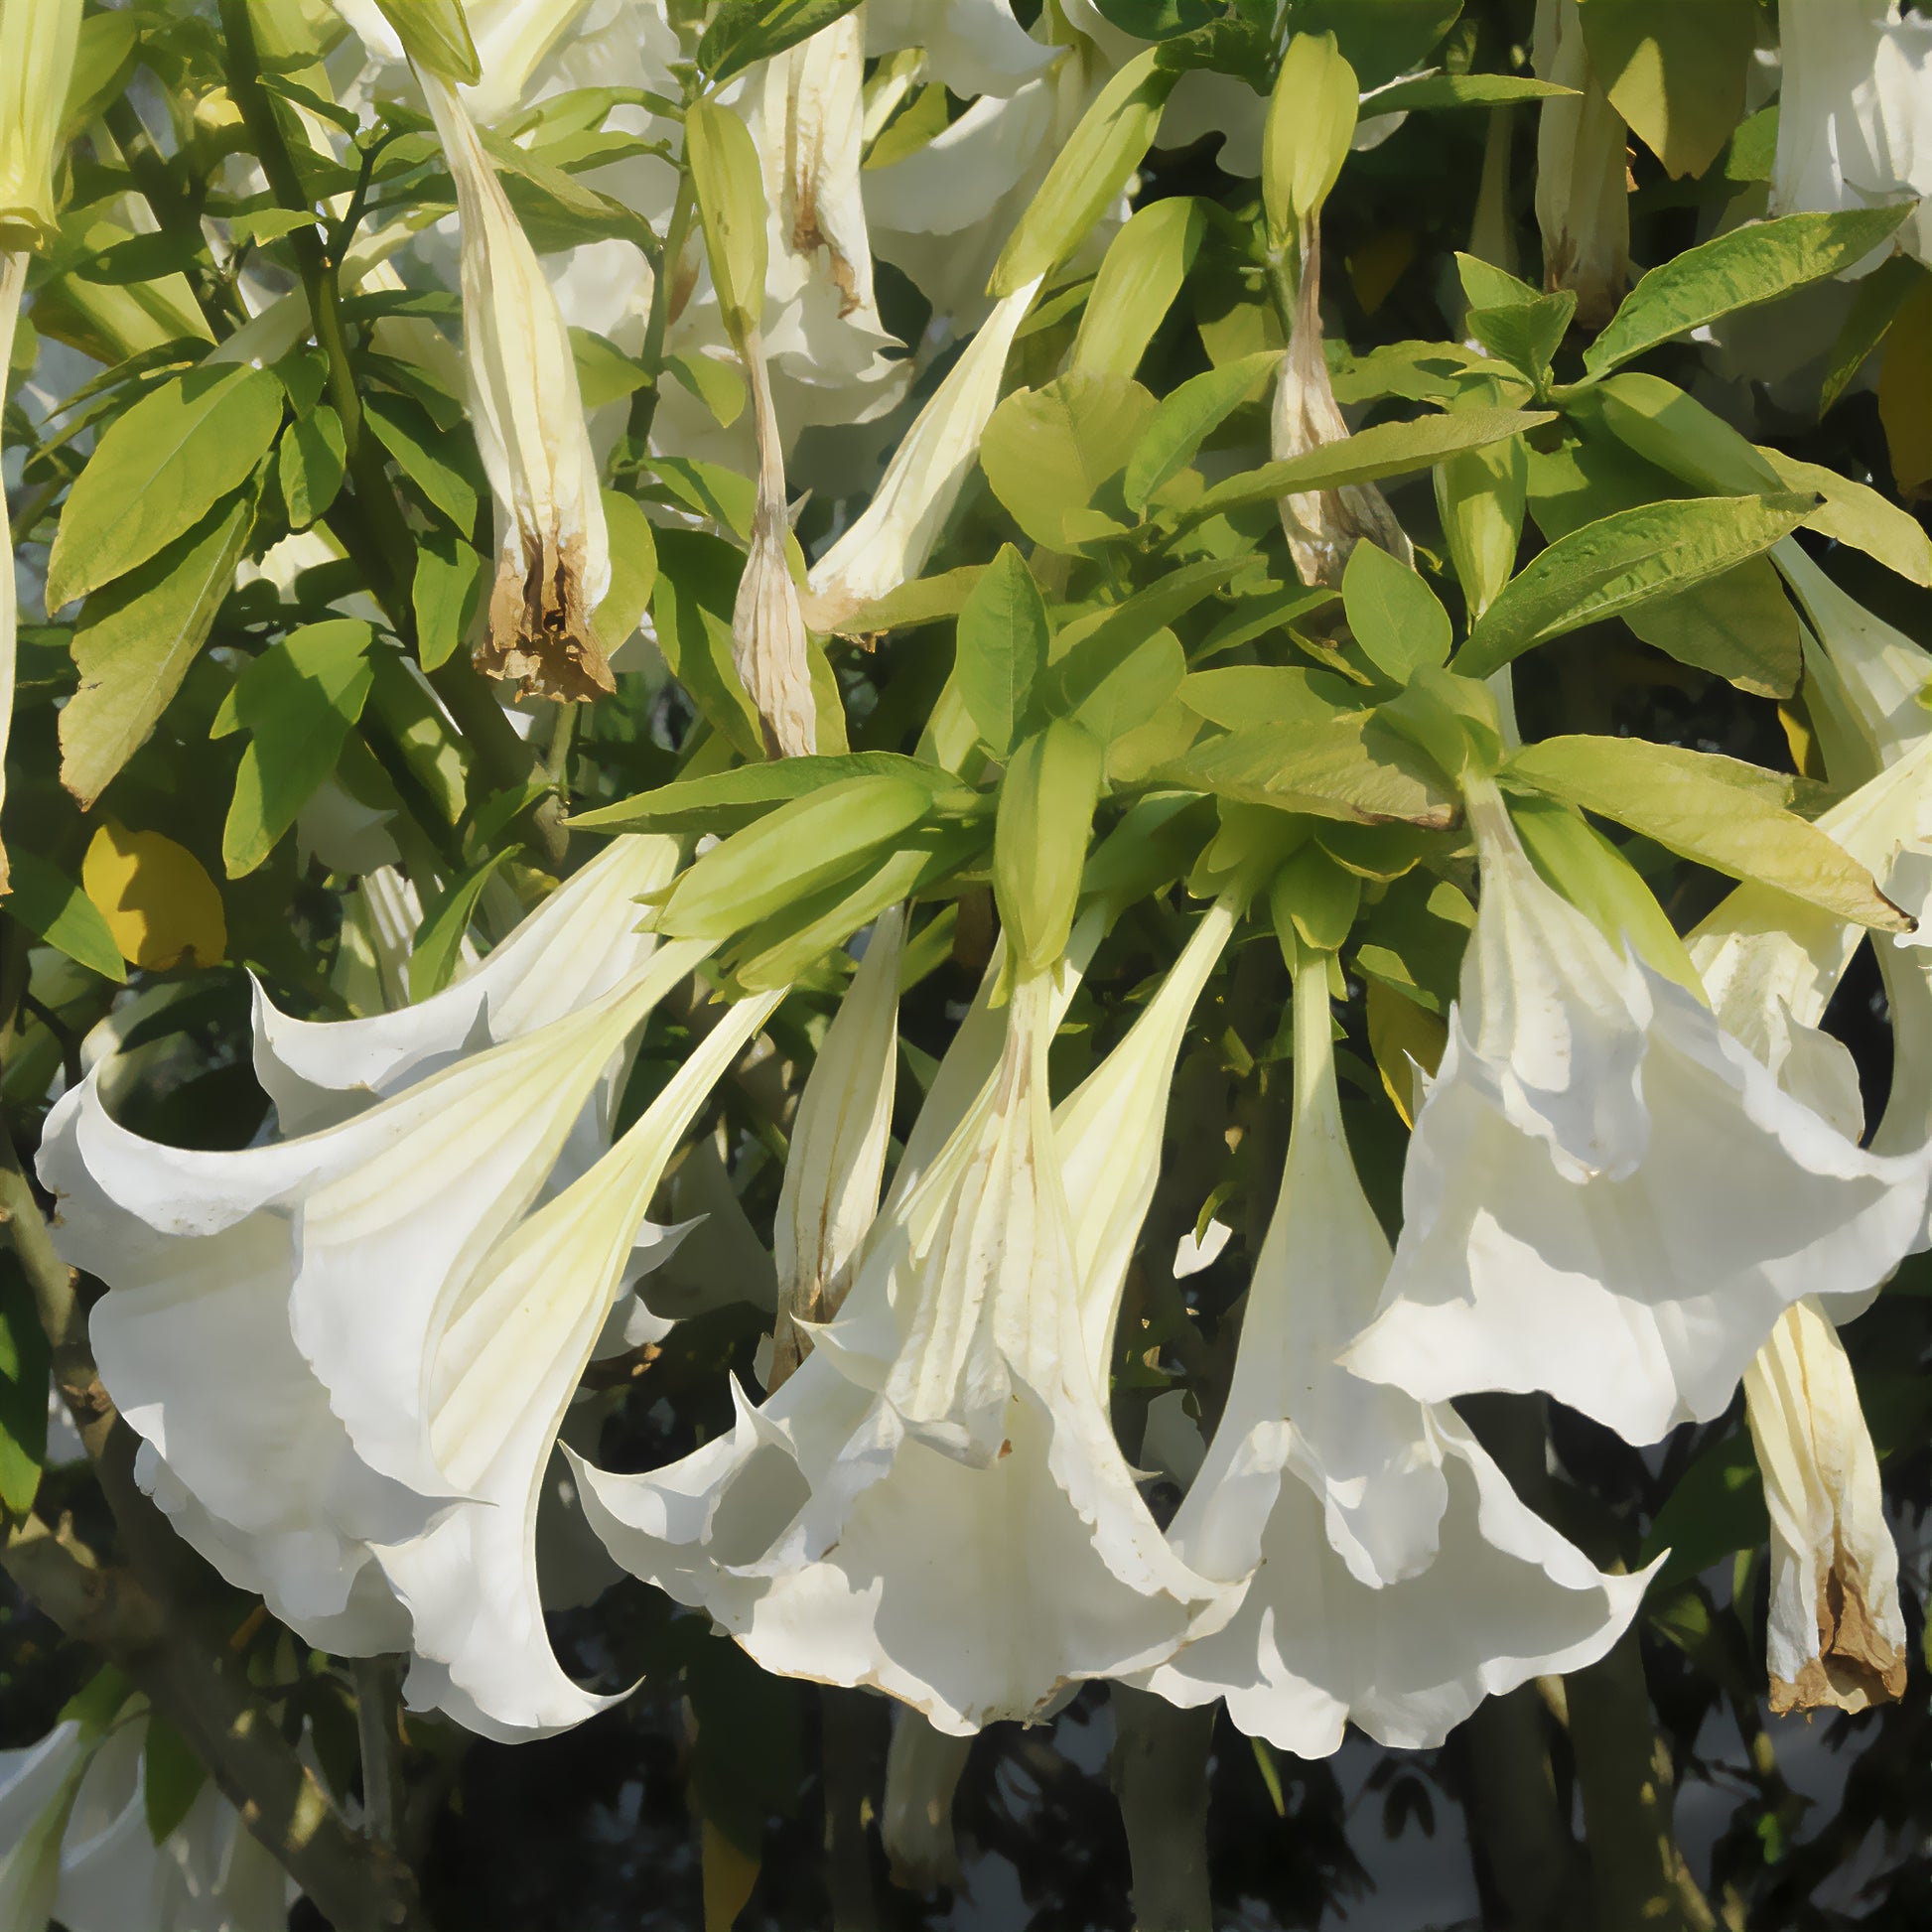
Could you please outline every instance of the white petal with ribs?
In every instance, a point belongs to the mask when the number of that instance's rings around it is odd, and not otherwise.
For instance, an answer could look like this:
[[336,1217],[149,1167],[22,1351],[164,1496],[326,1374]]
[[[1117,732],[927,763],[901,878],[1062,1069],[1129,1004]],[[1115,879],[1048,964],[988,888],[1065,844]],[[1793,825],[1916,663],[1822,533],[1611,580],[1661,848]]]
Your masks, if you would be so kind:
[[1647,1577],[1608,1578],[1525,1506],[1453,1412],[1365,1384],[1335,1363],[1336,1348],[1373,1305],[1391,1254],[1346,1151],[1334,1078],[1325,958],[1311,954],[1296,972],[1297,1114],[1280,1198],[1254,1274],[1228,1403],[1204,1463],[1171,1529],[1175,1550],[1198,1571],[1247,1585],[1233,1618],[1134,1680],[1183,1706],[1224,1698],[1238,1726],[1308,1758],[1334,1751],[1349,1721],[1388,1745],[1433,1746],[1481,1700],[1543,1673],[1568,1671],[1602,1655],[1635,1613]]

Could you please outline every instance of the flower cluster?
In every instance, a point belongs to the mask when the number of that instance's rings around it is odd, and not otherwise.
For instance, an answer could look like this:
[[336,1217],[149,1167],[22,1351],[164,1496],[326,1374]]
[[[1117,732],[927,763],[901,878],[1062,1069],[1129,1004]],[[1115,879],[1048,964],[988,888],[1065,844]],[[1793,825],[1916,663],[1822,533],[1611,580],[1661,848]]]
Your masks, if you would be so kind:
[[[101,816],[78,885],[36,855],[8,904],[39,943],[6,1034],[8,1105],[33,1106],[52,1254],[90,1280],[85,1343],[147,1498],[219,1578],[320,1654],[407,1657],[407,1706],[503,1742],[561,1733],[628,1695],[573,1675],[546,1615],[621,1571],[706,1618],[768,1673],[897,1699],[896,1776],[953,1786],[957,1739],[1111,1682],[1317,1760],[1353,1725],[1389,1747],[1437,1746],[1485,1700],[1604,1661],[1675,1573],[1648,1525],[1564,1509],[1552,1402],[1627,1443],[1748,1441],[1769,1516],[1764,1679],[1773,1711],[1865,1710],[1904,1694],[1908,1627],[1877,1453],[1841,1333],[1932,1235],[1932,656],[1849,593],[1829,549],[1932,587],[1932,542],[1880,489],[1751,441],[1715,407],[1735,315],[1808,284],[1857,335],[1924,312],[1927,20],[1883,5],[1783,5],[1783,111],[1754,176],[1739,109],[1707,154],[1611,61],[1610,9],[1541,0],[1524,72],[1492,73],[1300,7],[1187,11],[981,0],[718,10],[646,0],[339,0],[327,28],[260,25],[172,160],[105,119],[132,179],[222,140],[224,267],[180,281],[178,333],[117,344],[141,394],[78,461],[36,458],[64,506],[33,595],[77,620],[74,685],[39,720],[64,814],[157,797],[174,692],[216,746],[244,733],[218,851],[302,928],[229,942],[222,895],[185,846]],[[10,1767],[0,1806],[7,1924],[184,1923],[248,1926],[288,1890],[211,1785],[154,1842],[147,1704],[114,1680]],[[1429,112],[1492,114],[1469,246],[1441,277],[1449,341],[1343,345],[1322,215],[1353,158]],[[48,105],[114,52],[78,7],[0,0],[0,377],[34,250],[52,250],[35,311],[107,365]],[[250,971],[222,1063],[264,1101],[259,1130],[170,1138],[193,1023],[156,1027],[227,951]],[[1629,137],[1677,179],[1728,158],[1753,205],[1630,288]],[[1615,622],[1685,682],[1757,705],[1732,738],[1598,729]],[[1867,941],[1884,980],[1893,1064],[1879,1121],[1827,1015]],[[726,1311],[683,1355],[712,1420],[637,1467],[651,1364]],[[1540,285],[1513,272],[1509,114],[1535,111]],[[185,502],[260,417],[262,450],[177,522],[132,446],[192,449]],[[1230,205],[1145,189],[1207,139]],[[941,1873],[950,1849],[889,1803],[895,1860]],[[1153,358],[1187,290],[1186,373],[1157,396]],[[1625,365],[1671,342],[1681,385]],[[13,576],[0,608],[12,715]]]

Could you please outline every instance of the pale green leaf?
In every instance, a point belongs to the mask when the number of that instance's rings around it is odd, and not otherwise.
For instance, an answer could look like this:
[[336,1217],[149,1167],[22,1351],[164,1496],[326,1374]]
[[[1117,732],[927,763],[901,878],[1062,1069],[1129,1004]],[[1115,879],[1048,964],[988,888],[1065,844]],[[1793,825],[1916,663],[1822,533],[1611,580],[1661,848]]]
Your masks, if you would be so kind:
[[46,603],[55,611],[142,565],[199,523],[215,503],[246,481],[270,446],[282,416],[282,386],[268,370],[226,366],[194,370],[145,396],[105,431],[68,498],[48,561]]
[[70,646],[81,679],[78,690],[61,713],[62,781],[84,807],[91,805],[152,730],[210,631],[216,612],[232,586],[254,514],[253,496],[239,496],[137,570],[90,600]]
[[1021,554],[1011,545],[1005,545],[973,589],[959,615],[954,674],[965,706],[993,758],[1003,761],[1017,742],[1033,706],[1035,690],[1047,664],[1050,633],[1045,605]]
[[368,391],[362,398],[366,426],[395,460],[405,476],[461,532],[469,533],[476,519],[480,493],[451,458],[448,439],[419,404],[387,391]]
[[1785,807],[1791,779],[1726,758],[1626,738],[1569,736],[1547,739],[1516,753],[1502,770],[1505,780],[1616,821],[1680,855],[1737,879],[1758,882],[1849,921],[1886,931],[1908,930],[1911,922],[1880,893],[1871,876],[1821,830]]
[[1457,803],[1404,740],[1359,713],[1236,733],[1210,740],[1153,771],[1155,781],[1286,810],[1373,824],[1400,820],[1431,827],[1448,827],[1456,817]]
[[1205,439],[1239,406],[1263,393],[1281,358],[1280,350],[1263,350],[1186,379],[1159,400],[1127,467],[1122,492],[1128,508],[1140,514],[1161,487],[1192,462]]
[[1736,311],[1768,301],[1807,284],[1838,274],[1880,246],[1908,216],[1911,204],[1883,207],[1796,213],[1744,225],[1677,255],[1645,274],[1584,356],[1589,374],[1598,376],[1656,345]]
[[1805,520],[1815,506],[1810,497],[1768,495],[1698,498],[1641,505],[1588,523],[1551,544],[1506,586],[1473,626],[1454,667],[1466,676],[1485,677],[1535,644],[1711,578],[1762,552]]
[[610,588],[594,614],[594,625],[608,652],[615,652],[633,634],[649,605],[658,573],[654,531],[640,504],[627,494],[606,488],[601,492],[608,532],[612,569]]
[[1372,543],[1357,543],[1345,568],[1341,590],[1348,627],[1367,658],[1396,683],[1406,683],[1419,668],[1447,663],[1452,642],[1451,624],[1446,610],[1418,573]]
[[437,670],[456,651],[480,609],[487,576],[486,562],[463,537],[441,528],[426,531],[419,540],[412,589],[412,600],[419,662],[425,671]]
[[321,403],[314,410],[293,420],[282,438],[277,455],[280,485],[291,529],[305,529],[330,508],[345,479],[345,443],[341,419],[333,407]]
[[1068,365],[1074,372],[1132,377],[1191,268],[1207,225],[1201,204],[1191,197],[1172,197],[1137,210],[1112,240],[1088,296]]
[[450,885],[427,910],[415,936],[408,967],[410,996],[413,1001],[425,1000],[451,983],[461,961],[461,945],[483,890],[495,872],[522,849],[517,845],[496,852]]
[[1129,528],[1128,512],[1118,482],[1157,408],[1153,398],[1140,384],[1124,377],[1068,374],[1038,390],[1022,389],[1007,397],[993,414],[981,439],[980,461],[994,491],[1030,538],[1051,550],[1076,553],[1082,544]]

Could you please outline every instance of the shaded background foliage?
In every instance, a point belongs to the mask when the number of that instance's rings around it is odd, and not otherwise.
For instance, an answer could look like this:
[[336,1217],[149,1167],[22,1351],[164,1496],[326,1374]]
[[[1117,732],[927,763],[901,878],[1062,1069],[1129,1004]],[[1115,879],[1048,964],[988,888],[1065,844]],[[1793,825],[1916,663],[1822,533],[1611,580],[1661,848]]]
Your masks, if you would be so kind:
[[[1555,1466],[1539,1504],[1600,1562],[1677,1552],[1646,1605],[1639,1683],[1613,1659],[1547,1696],[1534,1685],[1490,1703],[1440,1751],[1386,1752],[1354,1733],[1333,1760],[1303,1764],[1216,1724],[1207,1760],[1210,1856],[1219,1924],[1237,1928],[1594,1925],[1619,1849],[1613,1827],[1580,1796],[1571,1722],[1613,1723],[1628,1777],[1654,1776],[1689,1865],[1680,1922],[1774,1928],[1918,1926],[1932,1914],[1932,1706],[1919,1664],[1901,1703],[1862,1715],[1770,1721],[1763,1699],[1764,1520],[1741,1408],[1642,1452],[1561,1409],[1549,1415]],[[1047,1726],[996,1726],[975,1742],[954,1812],[965,1875],[953,1892],[919,1896],[889,1881],[875,1828],[890,1712],[883,1701],[769,1678],[696,1616],[628,1579],[551,1622],[567,1667],[607,1690],[643,1683],[621,1706],[561,1738],[509,1748],[409,1720],[413,1838],[434,1922],[484,1928],[695,1927],[749,1883],[742,1926],[1116,1928],[1131,1923],[1127,1846],[1109,1770],[1119,1715],[1104,1689],[1089,1686]],[[1240,948],[1191,1027],[1146,1256],[1167,1252],[1213,1192],[1235,1235],[1222,1256],[1176,1289],[1136,1271],[1117,1365],[1116,1422],[1134,1456],[1151,1395],[1183,1386],[1211,1421],[1228,1363],[1287,1127],[1281,963],[1266,940]],[[1452,333],[1452,251],[1467,244],[1488,117],[1418,113],[1379,147],[1353,158],[1325,218],[1327,329],[1341,368],[1378,345]],[[1523,661],[1517,691],[1527,736],[1614,731],[1795,768],[1777,706],[1685,668],[1613,621],[1579,631]],[[125,1115],[139,1132],[186,1146],[244,1146],[267,1112],[249,1066],[247,982],[234,965],[138,975],[176,992],[123,1045],[151,1055]],[[1922,1647],[1932,1482],[1932,1267],[1919,1259],[1846,1335],[1881,1454],[1914,1652]],[[750,1379],[765,1319],[743,1303],[691,1318],[606,1392],[586,1447],[615,1469],[661,1465],[728,1425],[727,1369]],[[1709,347],[1680,343],[1651,364],[1783,452],[1890,489],[1891,457],[1868,383],[1819,417],[1816,378],[1712,381]],[[236,747],[207,734],[229,674],[205,657],[108,801],[126,822],[157,825],[215,864]],[[229,943],[294,1011],[315,1011],[340,912],[323,867],[284,841],[265,868],[222,889]],[[631,673],[581,722],[567,770],[579,803],[623,796],[672,777],[695,715],[679,691]],[[949,662],[944,622],[836,656],[855,749],[909,750]],[[340,1787],[355,1785],[354,1732],[345,1679],[235,1599],[224,1608],[257,1683],[278,1688]],[[1698,241],[1767,153],[1748,125],[1702,178],[1677,181],[1632,143],[1632,255],[1653,264]],[[0,1746],[34,1740],[94,1666],[8,1586],[0,1619]],[[63,633],[48,625],[25,636],[12,825],[44,815],[58,850],[87,829],[59,789],[52,699],[70,686]],[[1115,1038],[1173,944],[1174,908],[1139,906],[1055,1045],[1057,1086]],[[1242,290],[1235,248],[1211,229],[1189,284],[1156,335],[1141,376],[1158,394],[1210,365],[1204,340]],[[1378,1207],[1393,1220],[1403,1135],[1375,1074],[1358,984],[1351,983],[1343,1060],[1351,1141]],[[1502,71],[1523,64],[1528,4],[1407,5],[1422,55]],[[900,1026],[915,1053],[937,1054],[975,984],[991,933],[987,908],[966,900],[943,961],[906,995]],[[1889,1082],[1890,1049],[1875,970],[1863,954],[1827,1023],[1854,1050],[1872,1120]],[[717,1122],[750,1223],[767,1226],[780,1172],[755,1105],[728,1089]],[[297,580],[291,613],[261,584],[228,599],[212,638],[231,663],[284,623],[320,611],[332,584]],[[1247,214],[1254,190],[1219,173],[1207,144],[1150,158],[1137,200],[1197,195]],[[930,570],[982,559],[1023,532],[977,477]],[[1932,637],[1932,596],[1844,553],[1838,581],[1913,636]],[[87,1470],[51,1469],[39,1506],[108,1548],[113,1531]],[[1510,125],[1510,221],[1521,260],[1535,261],[1532,113]],[[1534,1403],[1492,1398],[1464,1406],[1506,1461],[1541,1432]],[[1050,376],[1078,319],[1046,315],[1019,343],[1008,384]],[[625,1108],[638,1109],[678,1059],[678,1022],[655,1020]],[[1394,507],[1422,552],[1445,554],[1426,478],[1390,486]],[[882,269],[884,321],[915,343],[928,316],[910,281]],[[5,1091],[15,1140],[31,1156],[40,1110],[15,1060]],[[12,484],[25,511],[75,460],[50,448]],[[1710,878],[1680,867],[1669,908],[1681,929],[1705,910]],[[848,506],[816,496],[797,525],[808,555],[821,548]],[[112,988],[58,1015],[62,1052],[105,1012]],[[2,1289],[14,1349],[32,1354],[18,1281]],[[895,1130],[902,1135],[919,1097],[908,1054]],[[808,1020],[784,1012],[779,1045],[804,1053]],[[1257,404],[1221,440],[1255,441]],[[1171,1325],[1175,1291],[1192,1311],[1187,1338]],[[1273,316],[1251,304],[1250,323],[1279,343]]]

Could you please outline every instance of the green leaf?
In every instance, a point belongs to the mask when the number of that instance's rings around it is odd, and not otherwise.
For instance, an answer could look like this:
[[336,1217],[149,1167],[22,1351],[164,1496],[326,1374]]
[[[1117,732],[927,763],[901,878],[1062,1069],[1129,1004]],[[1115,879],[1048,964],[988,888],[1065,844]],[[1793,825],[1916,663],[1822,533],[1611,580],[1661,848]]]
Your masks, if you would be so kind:
[[685,122],[686,153],[697,200],[713,282],[729,332],[740,345],[761,326],[767,259],[766,204],[759,158],[749,128],[738,114],[711,102],[699,102],[687,111]]
[[763,756],[762,728],[733,664],[732,614],[745,558],[735,546],[708,533],[665,528],[655,532],[659,569],[651,605],[658,641],[667,663],[701,713],[743,757],[757,759]]
[[1399,820],[1435,828],[1449,827],[1457,815],[1456,801],[1434,772],[1403,740],[1362,713],[1234,733],[1209,741],[1153,771],[1153,780],[1291,811],[1373,824]]
[[461,959],[461,944],[487,881],[522,848],[514,845],[494,853],[450,885],[427,910],[415,936],[408,968],[410,999],[420,1003],[452,982]]
[[696,55],[698,69],[719,84],[752,66],[785,51],[855,9],[860,0],[727,0],[701,38]]
[[1364,90],[1380,85],[1422,63],[1454,24],[1461,9],[1461,0],[1296,0],[1292,18],[1297,31],[1310,34],[1332,33]]
[[328,511],[339,491],[345,477],[345,445],[342,421],[334,408],[323,403],[309,413],[295,418],[282,438],[278,453],[279,481],[291,529],[304,529]]
[[1190,197],[1172,197],[1135,211],[1109,244],[1085,306],[1068,364],[1071,372],[1132,377],[1193,264],[1207,225],[1201,203]]
[[1405,685],[1420,667],[1447,664],[1453,635],[1447,611],[1418,573],[1372,544],[1357,544],[1345,568],[1341,587],[1345,616],[1354,638],[1370,661],[1395,682]]
[[1299,456],[1238,475],[1206,491],[1186,512],[1185,523],[1192,524],[1229,510],[1272,501],[1287,493],[1325,490],[1429,468],[1449,455],[1499,442],[1555,419],[1553,412],[1481,408],[1439,413],[1412,420],[1379,424]]
[[460,532],[468,533],[475,523],[479,500],[478,488],[446,455],[454,439],[438,429],[426,410],[412,400],[382,390],[368,390],[362,397],[366,425],[428,501],[450,519]]
[[215,503],[244,483],[268,450],[282,417],[282,387],[270,371],[245,367],[202,368],[165,383],[143,398],[107,428],[67,499],[49,559],[46,600],[52,612],[149,561],[203,520]]
[[254,497],[242,494],[209,514],[202,524],[125,578],[90,599],[70,645],[81,684],[61,714],[62,781],[84,808],[90,806],[151,732],[208,635],[217,611],[230,590],[254,515]]
[[1116,484],[1157,408],[1150,392],[1123,376],[1066,375],[1038,390],[1021,389],[1006,398],[989,420],[980,445],[980,462],[996,494],[1029,536],[1050,550],[1076,554],[1082,545],[1128,529],[1126,504]]
[[1528,76],[1484,72],[1456,74],[1442,72],[1400,79],[1382,88],[1362,104],[1375,119],[1394,113],[1447,108],[1503,106],[1522,101],[1574,95],[1577,89]]
[[738,368],[714,356],[688,349],[680,349],[665,355],[665,370],[685,385],[706,407],[721,427],[729,428],[743,412],[748,396],[745,380]]
[[1586,369],[1595,377],[1660,344],[1736,311],[1763,303],[1807,284],[1833,276],[1878,248],[1911,212],[1908,204],[1885,207],[1796,213],[1744,225],[1677,255],[1645,274],[1584,356]]
[[1206,721],[1237,732],[1274,724],[1296,725],[1326,722],[1341,712],[1355,713],[1360,707],[1346,684],[1321,671],[1298,667],[1241,664],[1188,673],[1180,689],[1181,702]]
[[207,1777],[207,1769],[178,1728],[159,1713],[150,1713],[142,1750],[144,1810],[152,1843],[159,1847],[185,1822]]
[[586,329],[572,326],[569,333],[583,408],[588,414],[650,385],[650,372],[640,361],[619,348],[605,337]]
[[1121,647],[1118,634],[1103,629],[1081,640],[1053,663],[1047,679],[1047,701],[1052,713],[1078,724],[1105,747],[1151,720],[1180,687],[1186,674],[1186,657],[1175,634],[1164,626]]
[[572,830],[613,833],[646,830],[726,836],[756,821],[774,807],[846,778],[881,774],[907,777],[925,785],[934,797],[955,787],[958,781],[945,768],[897,754],[874,752],[826,756],[806,756],[757,763],[671,783],[621,802],[576,815],[567,821]]
[[0,1258],[0,1504],[18,1518],[32,1509],[37,1495],[46,1451],[51,1353],[24,1272],[11,1250]]
[[1532,645],[1705,580],[1766,550],[1805,520],[1815,506],[1809,497],[1766,495],[1702,498],[1646,504],[1590,522],[1551,544],[1507,585],[1473,626],[1454,667],[1466,676],[1485,677]]
[[1761,1473],[1748,1429],[1739,1425],[1701,1451],[1687,1466],[1654,1519],[1637,1561],[1644,1566],[1669,1553],[1649,1587],[1653,1599],[1735,1552],[1762,1546],[1770,1533]]
[[467,541],[449,529],[432,528],[420,536],[411,593],[419,660],[424,671],[434,671],[450,658],[466,634],[482,603],[487,576],[487,563]]
[[1499,307],[1471,308],[1463,319],[1467,334],[1541,387],[1548,380],[1551,363],[1570,326],[1577,307],[1576,292],[1568,289],[1532,298],[1530,302]]
[[11,866],[10,892],[3,909],[39,938],[80,964],[110,980],[125,984],[126,974],[121,954],[102,914],[80,888],[50,862],[18,844],[8,855]]
[[[957,616],[987,567],[983,565],[966,565],[926,578],[912,580],[841,617],[830,626],[836,634],[863,638],[899,628],[910,628]],[[818,621],[807,607],[807,619],[816,626]]]
[[1224,364],[1183,381],[1159,400],[1127,467],[1122,493],[1129,509],[1141,514],[1158,490],[1192,462],[1202,443],[1237,407],[1263,393],[1280,362],[1281,350],[1264,350]]
[[1119,195],[1153,143],[1167,99],[1179,75],[1157,65],[1155,49],[1146,50],[1126,63],[1100,92],[1054,158],[1046,176],[1004,247],[987,288],[995,298],[1007,296],[1045,275],[1070,253]]
[[1033,707],[1035,690],[1047,663],[1050,631],[1044,603],[1024,560],[1012,545],[1007,544],[974,587],[959,616],[954,673],[962,699],[993,759],[1003,762],[1015,746]]
[[345,737],[360,715],[374,675],[367,656],[374,632],[360,620],[340,619],[302,626],[245,666],[218,711],[209,735],[217,738],[243,728],[252,735],[241,759],[222,838],[223,859],[229,879],[245,876],[264,861],[318,787],[334,770]]
[[1703,174],[1719,156],[1741,116],[1760,10],[1753,0],[1591,0],[1581,9],[1582,32],[1597,78],[1618,113],[1675,178]]
[[1820,420],[1831,410],[1884,339],[1901,308],[1918,287],[1926,269],[1909,254],[1897,253],[1856,283],[1854,298],[1834,343],[1821,386],[1818,410]]
[[1516,752],[1501,774],[1512,787],[1528,788],[1613,820],[1686,858],[1737,879],[1756,881],[1845,919],[1882,931],[1910,930],[1910,921],[1879,891],[1871,877],[1829,836],[1784,806],[1793,780],[1734,759],[1634,739],[1561,735]]
[[1262,177],[1269,245],[1278,253],[1296,242],[1302,224],[1318,213],[1349,152],[1358,117],[1359,78],[1329,33],[1304,31],[1294,34],[1279,65],[1264,127]]
[[1867,554],[1897,574],[1922,587],[1932,588],[1932,538],[1913,514],[1871,488],[1824,465],[1801,462],[1765,447],[1759,453],[1787,490],[1817,492],[1825,501],[1806,521],[1805,527]]
[[627,494],[607,488],[601,492],[606,518],[612,567],[611,586],[594,614],[594,624],[608,651],[615,651],[631,636],[648,608],[657,577],[657,557],[654,531],[640,504]]

